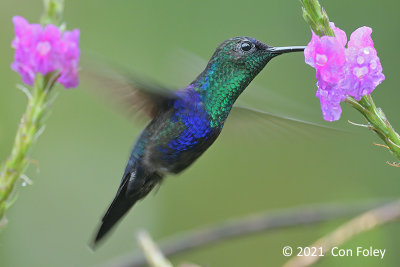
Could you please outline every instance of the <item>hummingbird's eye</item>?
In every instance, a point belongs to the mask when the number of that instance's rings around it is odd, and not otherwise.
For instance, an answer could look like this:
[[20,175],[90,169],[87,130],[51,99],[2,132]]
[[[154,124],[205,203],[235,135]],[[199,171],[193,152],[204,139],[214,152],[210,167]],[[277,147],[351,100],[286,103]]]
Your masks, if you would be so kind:
[[250,49],[254,46],[253,45],[252,43],[248,41],[245,41],[241,43],[240,47],[242,51],[246,52],[250,50],[252,50]]

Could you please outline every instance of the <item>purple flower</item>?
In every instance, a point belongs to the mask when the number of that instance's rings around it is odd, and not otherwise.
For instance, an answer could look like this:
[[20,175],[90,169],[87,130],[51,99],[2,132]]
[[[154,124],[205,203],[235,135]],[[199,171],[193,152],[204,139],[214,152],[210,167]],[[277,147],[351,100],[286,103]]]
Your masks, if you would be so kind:
[[318,89],[316,95],[320,100],[323,118],[328,121],[339,120],[341,113],[340,102],[344,101],[347,96],[352,96],[359,101],[363,95],[370,94],[384,79],[380,62],[370,36],[372,32],[371,28],[366,27],[362,27],[356,30],[351,36],[348,44],[348,48],[345,48],[347,40],[345,32],[336,27],[333,23],[329,23],[335,34],[335,37],[324,36],[320,37],[312,33],[312,38],[305,51],[305,62],[316,69],[316,76]]
[[340,104],[340,102],[344,100],[345,96],[340,88],[336,86],[326,85],[323,90],[319,85],[318,89],[316,93],[316,97],[320,99],[321,108],[324,120],[331,121],[337,120],[339,119],[342,111]]
[[305,58],[306,63],[317,69],[316,78],[324,84],[329,83],[337,83],[341,78],[344,73],[343,67],[346,63],[345,52],[345,47],[347,40],[346,34],[341,30],[335,27],[333,23],[331,23],[330,27],[334,30],[336,37],[330,37],[326,36],[320,37],[316,35],[312,32],[312,39],[304,51],[306,60]]
[[44,28],[39,24],[30,24],[22,17],[17,16],[12,18],[15,26],[15,32],[16,36],[12,43],[12,47],[15,48],[14,62],[10,65],[12,69],[20,74],[24,83],[32,86],[37,73],[45,75],[54,71],[58,71],[60,76],[57,81],[62,84],[67,88],[75,87],[79,84],[78,71],[79,59],[80,55],[79,46],[79,30],[75,30],[71,32],[67,31],[63,33],[54,25],[48,25]]
[[372,29],[368,27],[361,27],[352,33],[346,52],[346,56],[348,64],[348,67],[346,71],[346,78],[343,82],[342,88],[343,87],[349,88],[348,95],[352,96],[358,101],[365,95],[371,94],[371,92],[386,78],[382,73],[382,67],[371,37]]
[[57,81],[64,85],[67,88],[76,87],[79,83],[79,78],[78,74],[80,53],[79,46],[79,38],[80,32],[76,29],[71,32],[65,32],[63,37],[64,37],[65,42],[60,45],[59,50],[62,59],[61,69],[60,67],[61,74]]

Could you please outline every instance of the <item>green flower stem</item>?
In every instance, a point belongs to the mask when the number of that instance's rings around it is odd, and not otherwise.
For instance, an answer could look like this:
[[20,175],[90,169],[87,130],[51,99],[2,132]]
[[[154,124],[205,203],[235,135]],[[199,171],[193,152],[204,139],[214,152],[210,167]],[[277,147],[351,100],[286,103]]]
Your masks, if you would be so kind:
[[48,108],[49,95],[50,89],[56,80],[49,75],[45,77],[38,75],[35,81],[35,85],[31,95],[28,94],[28,104],[25,112],[21,119],[12,150],[9,157],[2,167],[0,173],[0,218],[2,218],[6,209],[9,198],[19,177],[23,174],[29,162],[28,157],[27,157],[31,147],[44,125],[43,123],[46,112]]
[[310,26],[314,33],[320,36],[335,36],[333,31],[329,25],[329,19],[327,14],[321,6],[317,0],[300,0],[303,6],[302,9],[303,13],[303,17]]
[[64,6],[64,0],[44,0],[44,12],[41,18],[41,24],[43,25],[52,24],[57,26],[61,26],[63,21],[62,22],[62,17]]
[[[30,162],[28,157],[31,147],[44,128],[44,121],[50,105],[50,93],[58,77],[58,73],[50,73],[45,76],[37,75],[35,79],[33,88],[31,90],[24,87],[23,90],[28,97],[28,104],[25,112],[21,119],[14,142],[11,153],[7,160],[0,166],[0,228],[5,225],[5,211],[12,202],[10,199],[16,183],[23,174]],[[61,25],[63,6],[63,0],[44,0],[45,11],[41,19],[43,25],[52,24],[57,25]]]
[[[396,131],[392,127],[381,109],[376,107],[371,95],[364,95],[360,101],[355,100],[353,97],[347,97],[346,102],[359,111],[368,121],[368,128],[376,132],[381,139],[385,142],[387,146],[395,157],[400,160],[400,138]],[[303,7],[303,16],[306,21],[315,34],[322,36],[326,35],[329,36],[334,36],[333,30],[329,27],[329,19],[326,13],[317,0],[301,0]]]
[[358,110],[367,120],[369,124],[368,125],[369,128],[377,133],[380,138],[384,141],[394,156],[398,159],[400,159],[400,137],[391,125],[383,112],[380,108],[377,108],[371,96],[369,95],[364,95],[360,101],[356,101],[353,97],[348,97],[345,101]]

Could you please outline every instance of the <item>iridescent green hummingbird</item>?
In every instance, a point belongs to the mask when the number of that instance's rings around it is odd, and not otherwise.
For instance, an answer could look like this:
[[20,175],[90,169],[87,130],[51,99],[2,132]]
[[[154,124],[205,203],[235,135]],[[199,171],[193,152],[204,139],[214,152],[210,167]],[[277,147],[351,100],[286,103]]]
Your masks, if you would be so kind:
[[247,37],[235,37],[222,42],[212,56],[203,72],[187,87],[178,91],[172,91],[143,84],[136,87],[136,104],[140,104],[151,120],[139,137],[134,147],[128,162],[116,195],[103,218],[94,241],[95,246],[128,211],[137,201],[145,197],[169,173],[178,174],[190,165],[211,146],[219,135],[230,112],[236,100],[249,84],[271,59],[284,53],[303,51],[305,47],[271,47],[255,39]]

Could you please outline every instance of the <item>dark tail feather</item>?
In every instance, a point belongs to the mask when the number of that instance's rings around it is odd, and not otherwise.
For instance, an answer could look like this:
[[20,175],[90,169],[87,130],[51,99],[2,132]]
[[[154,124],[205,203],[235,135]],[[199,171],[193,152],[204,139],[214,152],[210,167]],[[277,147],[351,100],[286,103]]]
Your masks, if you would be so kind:
[[125,188],[121,188],[114,199],[103,218],[100,226],[97,232],[97,234],[93,242],[93,247],[95,247],[98,243],[111,229],[128,211],[134,204],[138,199],[132,199],[127,197],[125,193],[126,193],[126,189],[127,185],[124,185]]
[[137,175],[141,172],[136,171],[134,179],[132,179],[130,173],[126,174],[114,199],[103,218],[100,227],[99,227],[95,238],[91,246],[94,249],[102,239],[129,210],[136,202],[144,197],[153,189],[155,185],[159,183],[162,177],[158,174],[154,173],[150,175]]

